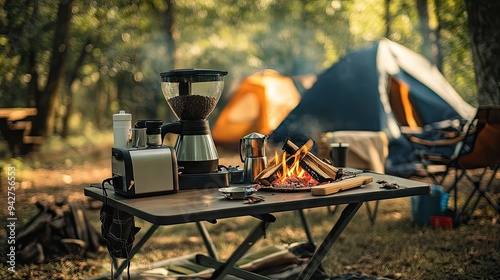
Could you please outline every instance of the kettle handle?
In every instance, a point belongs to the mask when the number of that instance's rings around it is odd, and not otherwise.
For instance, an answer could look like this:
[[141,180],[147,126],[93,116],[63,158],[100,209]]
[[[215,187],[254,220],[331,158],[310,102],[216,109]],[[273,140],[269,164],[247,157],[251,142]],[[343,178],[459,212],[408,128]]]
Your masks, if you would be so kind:
[[167,123],[162,126],[161,127],[161,136],[162,142],[167,133],[181,134],[182,126],[181,122],[177,121],[175,121],[173,122]]
[[245,162],[244,161],[242,153],[242,143],[243,139],[240,139],[239,144],[239,153],[241,161],[241,162]]

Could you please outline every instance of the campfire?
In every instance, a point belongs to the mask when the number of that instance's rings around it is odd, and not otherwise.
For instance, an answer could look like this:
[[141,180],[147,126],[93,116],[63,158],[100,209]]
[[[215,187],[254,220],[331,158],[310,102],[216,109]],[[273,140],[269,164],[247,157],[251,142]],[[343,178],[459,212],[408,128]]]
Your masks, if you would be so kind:
[[300,165],[301,154],[303,153],[301,149],[294,154],[288,159],[292,160],[292,165],[288,166],[287,154],[282,152],[281,157],[276,151],[274,162],[281,165],[281,169],[276,172],[276,179],[270,184],[276,188],[300,188],[309,187],[313,185],[317,185],[319,181],[317,181],[303,169]]
[[314,145],[314,141],[310,138],[301,148],[290,140],[286,140],[280,155],[277,151],[275,156],[269,160],[268,167],[261,172],[256,178],[256,181],[265,186],[271,186],[275,188],[295,189],[306,188],[333,181],[338,178],[340,174],[339,170],[328,162],[320,159],[310,152]]
[[276,190],[312,190],[312,195],[328,195],[339,191],[357,187],[372,182],[373,178],[370,176],[358,176],[355,174],[350,174],[343,169],[340,169],[334,166],[327,160],[322,160],[310,152],[314,146],[314,141],[310,138],[301,148],[288,139],[283,146],[281,153],[276,152],[275,156],[269,160],[267,168],[257,175],[255,179],[259,184],[258,188],[270,188]]

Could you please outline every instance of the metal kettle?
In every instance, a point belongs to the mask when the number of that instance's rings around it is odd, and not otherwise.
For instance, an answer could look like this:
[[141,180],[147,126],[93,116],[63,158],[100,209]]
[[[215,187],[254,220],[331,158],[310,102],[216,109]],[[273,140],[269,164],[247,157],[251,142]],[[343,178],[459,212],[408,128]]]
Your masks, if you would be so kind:
[[240,143],[239,147],[240,153],[240,158],[243,163],[244,161],[244,182],[249,183],[255,183],[255,177],[263,170],[267,167],[267,160],[266,153],[265,149],[268,136],[258,133],[252,133],[247,135],[240,139]]

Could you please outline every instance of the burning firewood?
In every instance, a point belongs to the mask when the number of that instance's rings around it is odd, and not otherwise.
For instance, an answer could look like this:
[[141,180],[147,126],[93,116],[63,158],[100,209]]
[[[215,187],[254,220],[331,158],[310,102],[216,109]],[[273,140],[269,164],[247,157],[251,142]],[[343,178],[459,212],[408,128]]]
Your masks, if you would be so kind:
[[288,139],[283,146],[282,153],[269,160],[268,167],[256,176],[255,180],[264,185],[283,188],[294,188],[299,186],[306,187],[332,181],[338,178],[337,174],[339,170],[335,167],[321,160],[310,152],[314,146],[314,141],[310,138],[302,147],[298,147],[295,143]]
[[[277,176],[277,172],[282,169],[283,165],[281,161],[276,160],[272,163],[268,163],[268,167],[266,168],[262,171],[256,176],[255,181],[257,181],[264,185],[268,186],[276,180]],[[280,157],[278,158],[281,158],[286,157],[282,160],[288,165],[293,160],[292,156],[285,154],[287,153],[282,153]]]
[[[313,154],[307,151],[303,159],[300,163],[302,167],[308,171],[317,181],[321,182],[326,182],[331,181],[337,179],[337,175],[338,169],[335,167],[321,160]],[[299,147],[290,140],[288,139],[283,146],[283,150],[289,153],[294,153],[298,151]],[[314,141],[310,138],[305,145],[310,146],[310,151],[314,145]]]
[[276,189],[299,189],[307,187],[311,187],[316,185],[318,184],[316,181],[309,177],[302,178],[295,176],[291,177],[289,177],[283,182],[279,181],[281,180],[277,180],[271,185]]

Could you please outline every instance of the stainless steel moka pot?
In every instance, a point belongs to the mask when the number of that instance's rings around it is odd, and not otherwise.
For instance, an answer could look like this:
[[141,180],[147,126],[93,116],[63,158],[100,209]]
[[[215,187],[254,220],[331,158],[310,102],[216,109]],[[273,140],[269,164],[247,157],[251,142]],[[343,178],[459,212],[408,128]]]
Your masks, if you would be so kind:
[[244,182],[249,183],[255,183],[255,177],[263,170],[267,167],[267,160],[266,153],[265,149],[268,136],[258,133],[252,133],[247,135],[240,139],[240,143],[239,147],[240,153],[240,158],[243,163],[244,161]]

